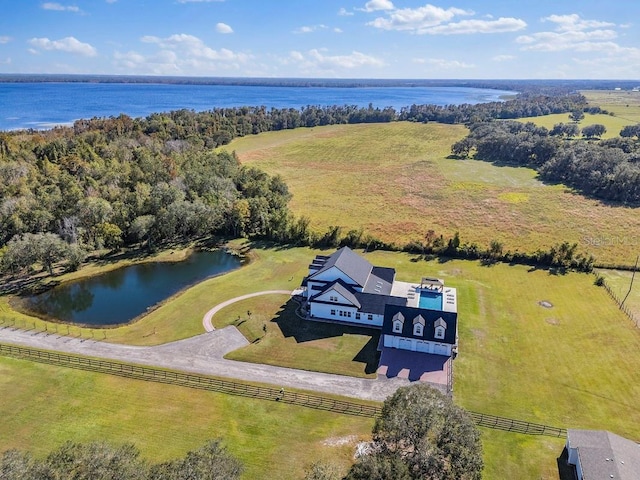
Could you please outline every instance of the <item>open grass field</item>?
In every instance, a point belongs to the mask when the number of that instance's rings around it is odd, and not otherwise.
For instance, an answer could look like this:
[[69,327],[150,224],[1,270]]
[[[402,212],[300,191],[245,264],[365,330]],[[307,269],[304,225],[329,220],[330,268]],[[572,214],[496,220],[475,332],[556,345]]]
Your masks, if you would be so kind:
[[[621,130],[626,126],[630,125],[634,125],[638,122],[628,118],[616,115],[600,114],[591,114],[587,113],[584,118],[578,124],[579,130],[589,125],[600,124],[605,126],[606,131],[602,138],[611,138],[618,137]],[[525,117],[517,120],[524,122],[532,122],[537,125],[547,128],[551,130],[553,126],[559,123],[571,123],[568,114],[554,114],[536,117]]]
[[636,273],[635,278],[631,284],[632,272],[619,270],[598,269],[597,273],[603,276],[609,286],[615,294],[621,301],[628,295],[624,305],[628,306],[635,318],[640,323],[640,273]]
[[[308,216],[315,231],[324,232],[330,226],[341,225],[344,232],[358,227],[385,241],[403,245],[412,240],[421,240],[429,229],[450,238],[458,230],[463,243],[476,243],[484,248],[494,239],[502,241],[505,250],[532,252],[565,241],[578,244],[578,251],[589,252],[601,263],[631,264],[635,259],[635,244],[631,240],[640,236],[640,218],[635,209],[607,204],[575,193],[563,185],[547,185],[538,180],[536,172],[530,169],[498,166],[476,160],[457,160],[448,158],[451,144],[467,135],[464,126],[399,122],[389,124],[341,125],[268,133],[236,139],[226,148],[236,151],[242,163],[257,166],[272,174],[281,174],[293,195],[290,205],[295,214]],[[604,237],[630,240],[613,242],[603,241]]]
[[141,450],[143,457],[158,462],[182,456],[188,451],[198,448],[211,438],[222,438],[229,451],[245,464],[245,479],[298,479],[303,477],[305,468],[315,460],[329,459],[346,470],[351,465],[355,443],[369,438],[374,420],[347,416],[279,403],[232,396],[168,385],[133,380],[0,357],[0,452],[12,448],[30,451],[40,457],[67,440],[82,442],[104,440],[115,443],[132,442]]
[[640,123],[640,92],[626,91],[600,90],[587,90],[579,92],[587,98],[589,104],[595,106],[599,106],[604,109],[615,114],[615,116],[628,121],[632,124]]

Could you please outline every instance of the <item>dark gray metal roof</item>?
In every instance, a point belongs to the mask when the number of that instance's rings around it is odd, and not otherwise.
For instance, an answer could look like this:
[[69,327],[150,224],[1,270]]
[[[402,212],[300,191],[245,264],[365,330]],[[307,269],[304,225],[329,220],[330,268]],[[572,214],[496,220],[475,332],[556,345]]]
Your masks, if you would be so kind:
[[363,291],[367,293],[372,293],[384,295],[389,295],[392,289],[393,283],[395,276],[395,269],[391,268],[373,266],[371,272],[365,285],[364,286]]
[[[384,311],[384,319],[382,329],[382,334],[433,341],[440,343],[448,343],[454,345],[456,342],[457,318],[457,313],[429,310],[401,305],[386,304]],[[399,312],[405,317],[402,333],[393,333],[393,316]],[[435,339],[435,322],[441,317],[446,326],[444,339]],[[413,334],[414,320],[417,316],[421,316],[425,322],[422,336]]]
[[599,430],[574,430],[570,429],[567,433],[567,443],[570,449],[577,449],[584,480],[608,480],[612,478],[618,480],[636,480],[640,478],[640,444],[607,431]]
[[345,274],[356,282],[359,286],[364,287],[374,266],[365,259],[354,252],[348,247],[343,247],[327,258],[321,268],[309,277],[312,277],[324,272],[335,266]]

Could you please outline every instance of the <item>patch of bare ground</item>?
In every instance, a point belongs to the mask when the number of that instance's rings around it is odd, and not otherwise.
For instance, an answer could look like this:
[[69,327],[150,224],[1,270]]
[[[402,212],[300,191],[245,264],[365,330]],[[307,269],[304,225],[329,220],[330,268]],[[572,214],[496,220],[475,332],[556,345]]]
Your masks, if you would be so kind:
[[326,446],[337,447],[348,445],[355,445],[358,441],[359,437],[355,435],[347,435],[349,436],[337,437],[331,437],[326,439],[322,441],[322,445]]

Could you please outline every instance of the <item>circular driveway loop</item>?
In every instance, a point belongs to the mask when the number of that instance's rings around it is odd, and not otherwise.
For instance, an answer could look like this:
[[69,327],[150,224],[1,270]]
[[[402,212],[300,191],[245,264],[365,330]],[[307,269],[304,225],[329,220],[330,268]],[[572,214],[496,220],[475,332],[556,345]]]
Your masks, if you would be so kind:
[[210,332],[215,330],[211,322],[213,316],[220,310],[234,303],[250,298],[263,295],[274,294],[284,294],[291,295],[293,291],[287,290],[271,290],[265,291],[257,292],[236,297],[221,303],[217,305],[211,309],[204,315],[203,320],[203,324],[205,331]]

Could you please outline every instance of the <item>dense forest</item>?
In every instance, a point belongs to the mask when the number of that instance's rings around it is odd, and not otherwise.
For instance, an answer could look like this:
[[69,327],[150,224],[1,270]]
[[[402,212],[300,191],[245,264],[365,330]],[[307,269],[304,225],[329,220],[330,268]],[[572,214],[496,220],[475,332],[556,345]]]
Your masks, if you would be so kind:
[[[630,126],[623,128],[620,137],[603,140],[599,138],[606,132],[603,125],[589,125],[580,130],[574,123],[558,124],[551,130],[528,123],[505,121],[501,122],[480,122],[470,125],[470,133],[466,138],[453,145],[452,152],[461,158],[473,155],[478,159],[504,164],[524,166],[536,169],[544,181],[565,183],[586,195],[602,199],[636,205],[640,200],[640,126]],[[574,118],[580,115],[572,112]]]
[[[282,242],[320,246],[342,245],[394,248],[356,230],[342,234],[340,227],[330,227],[325,234],[312,233],[309,218],[294,218],[287,206],[290,196],[287,186],[279,176],[271,177],[258,169],[241,166],[234,154],[213,150],[234,138],[268,131],[335,124],[405,121],[473,124],[471,134],[465,141],[481,157],[503,160],[488,148],[488,139],[495,137],[499,147],[512,154],[531,144],[535,151],[523,154],[527,165],[538,162],[544,176],[565,175],[556,179],[574,184],[574,173],[559,154],[560,139],[543,130],[525,126],[518,131],[512,122],[486,123],[490,120],[585,110],[586,101],[581,95],[565,93],[554,95],[527,93],[505,102],[452,106],[415,105],[402,109],[347,106],[310,106],[300,109],[267,109],[263,107],[224,108],[201,112],[181,110],[135,119],[125,116],[78,120],[70,127],[59,127],[49,130],[0,132],[0,268],[16,274],[37,263],[51,272],[54,264],[63,259],[71,269],[79,266],[87,252],[137,245],[155,248],[159,245],[220,235],[266,238]],[[628,177],[636,171],[631,154],[614,145],[585,145],[579,148],[602,152],[600,163],[626,161],[627,169],[616,169],[616,175]],[[443,240],[420,248],[420,252],[443,252],[477,258],[486,254],[498,259],[494,249],[459,243],[454,247]],[[609,198],[637,199],[637,180],[634,189],[607,187]],[[509,135],[531,135],[528,141],[512,147]],[[535,259],[554,257],[554,252],[536,253]],[[478,140],[486,129],[495,132],[482,142]],[[625,145],[632,148],[631,134]],[[554,157],[556,163],[541,162]]]

